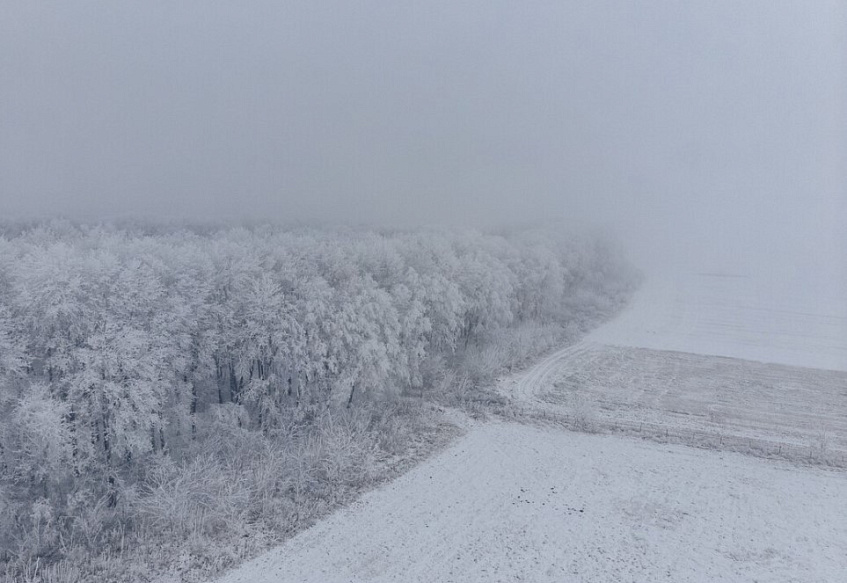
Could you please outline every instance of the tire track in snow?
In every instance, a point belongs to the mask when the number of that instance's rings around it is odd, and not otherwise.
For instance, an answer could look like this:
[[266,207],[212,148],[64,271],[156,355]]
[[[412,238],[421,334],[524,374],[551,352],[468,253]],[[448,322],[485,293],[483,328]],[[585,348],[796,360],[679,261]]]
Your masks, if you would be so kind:
[[552,376],[558,372],[569,363],[581,358],[596,345],[589,341],[582,341],[564,348],[554,353],[535,365],[517,379],[513,386],[509,390],[509,396],[523,405],[543,405],[544,403],[540,396],[541,391],[548,385]]

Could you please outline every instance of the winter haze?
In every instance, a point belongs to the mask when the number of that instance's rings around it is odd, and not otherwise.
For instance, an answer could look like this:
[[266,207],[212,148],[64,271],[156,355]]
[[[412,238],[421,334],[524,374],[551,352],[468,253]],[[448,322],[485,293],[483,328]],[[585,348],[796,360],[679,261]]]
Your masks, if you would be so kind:
[[847,4],[846,0],[552,1],[105,1],[0,0],[0,583],[275,583],[487,581],[842,581],[847,570],[847,237]]
[[847,167],[847,10],[839,1],[666,3],[652,2],[431,2],[415,5],[380,2],[241,2],[236,5],[202,2],[120,2],[36,3],[7,0],[0,19],[0,214],[11,218],[59,214],[87,219],[133,216],[206,219],[271,219],[285,222],[320,221],[410,225],[440,223],[479,226],[557,220],[596,224],[615,230],[641,265],[733,270],[763,265],[782,277],[817,274],[831,282],[846,275]]

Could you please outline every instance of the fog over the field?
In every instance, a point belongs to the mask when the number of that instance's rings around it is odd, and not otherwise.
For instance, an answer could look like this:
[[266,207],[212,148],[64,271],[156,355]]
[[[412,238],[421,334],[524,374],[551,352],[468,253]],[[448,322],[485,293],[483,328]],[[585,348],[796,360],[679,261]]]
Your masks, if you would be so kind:
[[5,0],[0,8],[0,216],[61,215],[91,219],[132,215],[177,218],[352,222],[409,225],[439,223],[485,226],[503,223],[561,220],[605,225],[617,232],[642,264],[734,270],[753,263],[788,274],[798,267],[847,279],[847,8],[842,0],[677,2],[567,2],[435,1],[419,3],[363,1],[121,2],[40,2]]

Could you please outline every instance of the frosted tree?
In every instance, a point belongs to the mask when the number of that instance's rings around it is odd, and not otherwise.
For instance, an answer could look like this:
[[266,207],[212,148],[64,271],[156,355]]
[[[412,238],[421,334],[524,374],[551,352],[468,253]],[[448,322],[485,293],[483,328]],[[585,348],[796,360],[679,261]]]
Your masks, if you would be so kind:
[[69,406],[53,398],[48,386],[42,383],[33,383],[23,387],[19,398],[3,406],[8,408],[9,414],[0,431],[7,476],[31,489],[48,494],[71,474],[72,435],[68,422]]
[[285,296],[279,283],[271,274],[264,273],[245,283],[241,294],[242,301],[236,313],[237,324],[234,331],[236,335],[235,371],[244,386],[240,398],[243,402],[252,404],[257,412],[257,421],[260,426],[271,424],[273,419],[278,419],[283,398],[288,395],[287,376],[302,362],[305,350],[303,329],[294,317],[294,305]]
[[90,461],[108,466],[161,447],[164,402],[168,384],[165,375],[172,333],[160,319],[164,290],[149,268],[136,260],[123,266],[110,254],[100,253],[89,258],[89,278],[100,285],[90,290],[88,298],[96,309],[92,332],[74,351],[75,371],[68,378],[68,398],[77,427],[87,426],[92,434],[91,441],[79,441],[86,444]]
[[413,270],[409,269],[406,275],[407,284],[401,283],[394,286],[391,291],[390,295],[396,308],[399,320],[399,338],[397,339],[402,357],[395,364],[397,380],[411,388],[421,387],[423,383],[421,372],[422,365],[428,355],[430,338],[432,333],[432,326],[428,316],[423,294],[424,290],[419,277]]
[[407,279],[408,284],[423,304],[430,327],[428,342],[431,350],[437,352],[453,352],[461,330],[463,317],[466,310],[466,302],[454,277],[460,268],[460,264],[448,240],[440,233],[429,233],[425,235],[409,235],[402,240],[401,250],[407,263],[413,271],[416,277]]
[[456,279],[464,299],[465,307],[462,323],[461,336],[466,346],[480,331],[507,325],[512,321],[516,282],[515,274],[509,271],[505,264],[486,251],[479,241],[479,236],[457,242],[460,249],[458,255],[461,267],[456,274]]
[[0,304],[0,383],[11,382],[11,377],[16,377],[24,372],[26,364],[22,338],[16,337],[9,308],[6,305]]

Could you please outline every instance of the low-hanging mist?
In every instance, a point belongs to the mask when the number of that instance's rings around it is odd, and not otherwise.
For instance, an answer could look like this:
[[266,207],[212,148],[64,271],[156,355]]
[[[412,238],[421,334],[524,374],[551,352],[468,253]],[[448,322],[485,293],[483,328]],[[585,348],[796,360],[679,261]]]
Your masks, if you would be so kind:
[[0,121],[0,217],[62,215],[94,221],[127,216],[205,220],[349,221],[403,227],[431,224],[485,228],[511,221],[567,220],[615,229],[635,260],[649,269],[768,270],[781,277],[838,276],[847,284],[844,225],[847,220],[847,72],[847,16],[840,0],[733,1],[664,3],[638,1],[570,2],[434,1],[424,5],[252,0],[234,5],[199,1],[87,4],[7,0],[0,27]]

